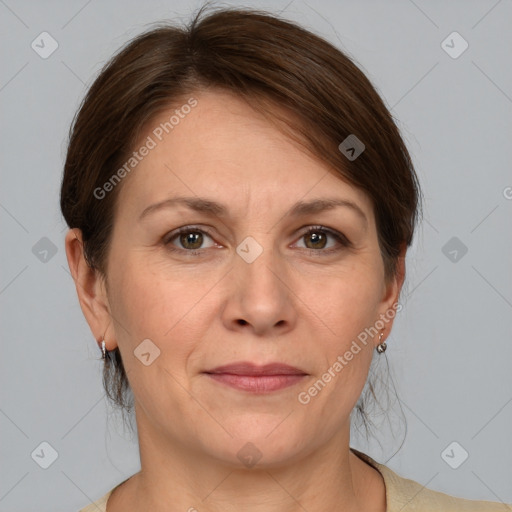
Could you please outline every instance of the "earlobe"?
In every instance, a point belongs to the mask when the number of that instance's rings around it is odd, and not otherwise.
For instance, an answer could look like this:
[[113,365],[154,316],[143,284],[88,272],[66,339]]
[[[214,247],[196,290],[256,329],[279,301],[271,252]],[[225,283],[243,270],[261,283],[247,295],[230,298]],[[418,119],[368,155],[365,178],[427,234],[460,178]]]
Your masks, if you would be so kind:
[[[90,267],[84,256],[81,230],[75,228],[69,230],[65,238],[65,245],[67,258],[70,271],[74,281],[81,309],[97,342],[101,342],[111,322],[108,299],[103,278],[97,270]],[[116,347],[107,346],[107,350],[111,350]],[[109,345],[112,343],[112,339],[108,339]]]

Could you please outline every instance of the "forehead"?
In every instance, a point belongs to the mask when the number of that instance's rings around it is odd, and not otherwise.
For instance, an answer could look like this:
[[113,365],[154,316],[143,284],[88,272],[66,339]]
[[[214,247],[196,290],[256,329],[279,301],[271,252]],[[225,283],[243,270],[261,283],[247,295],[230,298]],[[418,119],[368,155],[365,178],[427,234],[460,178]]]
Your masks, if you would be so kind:
[[[214,197],[235,207],[238,202],[255,201],[261,208],[280,202],[284,207],[299,200],[328,193],[331,198],[333,194],[358,201],[362,208],[371,209],[371,204],[365,193],[341,179],[340,175],[306,151],[260,113],[256,111],[240,98],[225,91],[194,93],[195,106],[187,108],[187,99],[162,112],[145,125],[134,151],[139,153],[135,168],[125,180],[118,201],[129,204],[131,208],[143,209],[148,203],[162,200],[174,193]],[[140,155],[144,146],[152,148]]]

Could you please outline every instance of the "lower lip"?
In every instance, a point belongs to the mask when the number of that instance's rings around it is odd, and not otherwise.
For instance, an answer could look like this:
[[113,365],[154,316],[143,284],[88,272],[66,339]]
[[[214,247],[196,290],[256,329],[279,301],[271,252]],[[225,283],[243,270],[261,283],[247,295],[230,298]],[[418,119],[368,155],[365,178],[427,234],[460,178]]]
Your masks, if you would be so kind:
[[306,375],[271,375],[253,376],[245,375],[223,374],[207,374],[208,376],[217,381],[229,386],[240,390],[258,393],[263,393],[275,391],[294,385],[301,381]]

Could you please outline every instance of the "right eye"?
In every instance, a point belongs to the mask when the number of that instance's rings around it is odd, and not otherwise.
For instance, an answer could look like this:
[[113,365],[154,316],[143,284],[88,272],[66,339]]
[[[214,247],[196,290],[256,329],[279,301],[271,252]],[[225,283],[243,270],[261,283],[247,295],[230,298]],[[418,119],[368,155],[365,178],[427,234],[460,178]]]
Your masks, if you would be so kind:
[[[164,239],[164,243],[167,248],[172,251],[178,251],[184,253],[188,253],[188,255],[198,255],[204,253],[202,245],[203,245],[205,236],[211,239],[209,232],[204,228],[199,228],[192,226],[184,226],[168,234]],[[176,247],[174,244],[175,239],[182,247]],[[214,243],[209,246],[210,248],[216,244]]]

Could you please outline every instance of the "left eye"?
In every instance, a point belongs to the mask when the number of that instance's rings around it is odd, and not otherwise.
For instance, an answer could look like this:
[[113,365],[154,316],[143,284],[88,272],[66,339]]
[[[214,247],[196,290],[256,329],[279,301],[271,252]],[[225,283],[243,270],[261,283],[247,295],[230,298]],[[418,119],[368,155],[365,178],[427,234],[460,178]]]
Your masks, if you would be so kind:
[[305,240],[306,249],[312,250],[325,249],[323,252],[331,252],[339,249],[334,243],[334,246],[326,247],[327,241],[329,237],[335,240],[340,246],[346,247],[350,245],[350,243],[346,237],[340,233],[323,227],[310,227],[308,231],[301,236],[300,240]]

